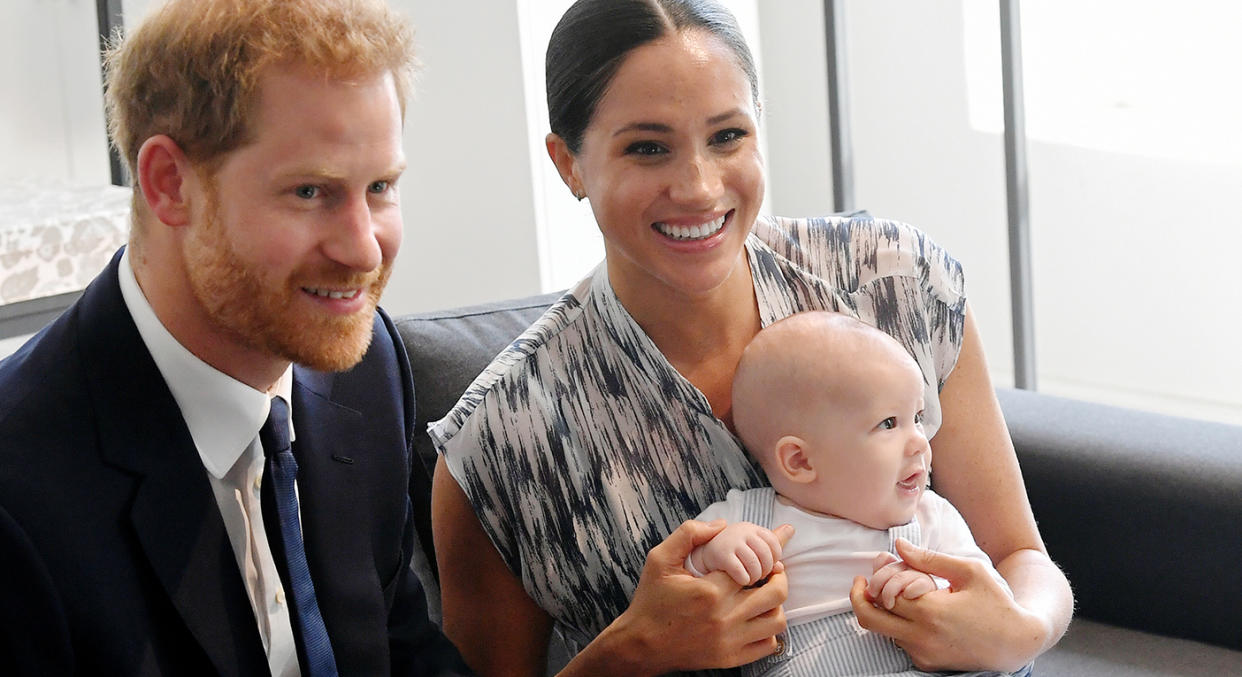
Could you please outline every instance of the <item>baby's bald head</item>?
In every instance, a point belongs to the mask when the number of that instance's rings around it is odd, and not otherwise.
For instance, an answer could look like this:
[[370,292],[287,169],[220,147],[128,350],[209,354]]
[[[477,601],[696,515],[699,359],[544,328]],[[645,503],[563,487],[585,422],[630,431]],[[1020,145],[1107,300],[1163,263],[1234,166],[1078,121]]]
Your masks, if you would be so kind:
[[748,449],[765,467],[777,441],[787,435],[801,435],[803,428],[819,416],[824,405],[848,403],[865,384],[857,366],[876,360],[905,361],[918,372],[917,364],[903,346],[887,334],[850,316],[826,311],[797,313],[773,324],[758,333],[745,350],[735,373],[732,394],[733,421],[738,434]]

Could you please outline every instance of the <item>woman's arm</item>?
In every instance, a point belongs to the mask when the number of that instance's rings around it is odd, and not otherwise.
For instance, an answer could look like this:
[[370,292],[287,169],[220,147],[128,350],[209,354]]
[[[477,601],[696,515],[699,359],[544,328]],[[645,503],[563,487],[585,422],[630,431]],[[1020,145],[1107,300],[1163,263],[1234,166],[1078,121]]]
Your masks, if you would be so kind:
[[533,602],[505,564],[484,530],[466,496],[440,456],[433,476],[432,513],[433,536],[440,579],[444,630],[470,667],[481,675],[543,675],[546,670],[546,652],[551,631],[551,618]]
[[932,592],[916,600],[899,600],[890,612],[867,603],[857,582],[852,597],[860,625],[893,637],[923,669],[1017,669],[1057,642],[1068,626],[1074,604],[1068,581],[1048,556],[1031,511],[1017,459],[990,380],[978,331],[968,308],[960,356],[940,395],[944,423],[932,441],[935,488],[961,512],[981,549],[986,552],[1014,592],[1013,600],[983,571],[964,560],[914,549],[907,560],[913,567],[952,581],[951,591]]
[[[566,677],[579,675],[639,677],[672,671],[741,665],[771,654],[776,648],[775,635],[786,628],[781,606],[788,594],[783,567],[778,564],[768,582],[759,588],[742,589],[721,571],[700,579],[686,572],[683,562],[693,548],[712,539],[726,524],[687,521],[649,553],[630,607],[573,659],[561,674]],[[482,528],[468,500],[440,458],[437,462],[432,495],[433,530],[441,583],[445,634],[454,642],[469,665],[481,675],[544,675],[551,618],[533,602],[504,563]]]

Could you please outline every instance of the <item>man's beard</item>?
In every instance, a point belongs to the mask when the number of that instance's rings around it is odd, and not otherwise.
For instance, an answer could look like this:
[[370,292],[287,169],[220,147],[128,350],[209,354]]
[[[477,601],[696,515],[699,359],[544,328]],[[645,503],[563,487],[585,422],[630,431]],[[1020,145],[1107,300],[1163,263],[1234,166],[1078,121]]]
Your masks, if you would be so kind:
[[[184,255],[191,289],[214,326],[251,348],[321,371],[341,371],[351,368],[361,360],[371,341],[374,311],[391,271],[391,264],[384,263],[379,270],[368,273],[351,272],[338,265],[334,270],[295,270],[287,280],[266,279],[262,271],[245,263],[229,243],[220,220],[215,191],[210,191],[205,219],[187,241]],[[303,312],[302,287],[339,289],[356,288],[370,300],[364,310],[346,316]]]

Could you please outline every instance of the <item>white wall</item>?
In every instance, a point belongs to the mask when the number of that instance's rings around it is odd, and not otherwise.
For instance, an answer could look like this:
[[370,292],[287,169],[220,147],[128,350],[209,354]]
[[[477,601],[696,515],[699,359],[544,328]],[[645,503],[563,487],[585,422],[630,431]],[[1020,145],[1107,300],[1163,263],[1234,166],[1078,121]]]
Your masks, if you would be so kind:
[[783,0],[757,3],[759,11],[760,42],[757,50],[765,66],[762,73],[764,92],[764,134],[768,148],[767,156],[768,176],[767,198],[774,212],[783,215],[818,215],[831,213],[833,205],[826,86],[827,75],[822,0]]
[[415,22],[422,70],[406,119],[406,151],[409,168],[400,183],[406,236],[384,304],[394,314],[537,293],[540,288],[531,167],[528,154],[517,10],[513,0],[484,3],[431,0],[392,0],[391,4]]
[[533,182],[533,193],[537,226],[538,261],[542,291],[552,291],[568,288],[594,268],[604,258],[603,242],[592,213],[590,202],[574,200],[547,154],[545,140],[550,128],[546,102],[545,76],[545,54],[550,35],[563,12],[572,4],[572,0],[517,0],[522,47],[523,92],[527,124],[527,146]]

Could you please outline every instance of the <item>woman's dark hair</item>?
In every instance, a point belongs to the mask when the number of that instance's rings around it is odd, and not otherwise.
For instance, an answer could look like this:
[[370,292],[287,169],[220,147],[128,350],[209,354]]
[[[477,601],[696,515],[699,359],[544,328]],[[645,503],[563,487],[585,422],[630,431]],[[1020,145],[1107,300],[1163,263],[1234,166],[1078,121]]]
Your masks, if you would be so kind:
[[735,18],[728,10],[713,0],[578,0],[563,15],[551,35],[545,61],[547,97],[551,131],[563,139],[572,153],[579,153],[583,135],[593,116],[595,109],[623,60],[631,50],[676,31],[692,28],[708,31],[731,49],[749,81],[753,98],[758,109],[758,81],[754,60]]

